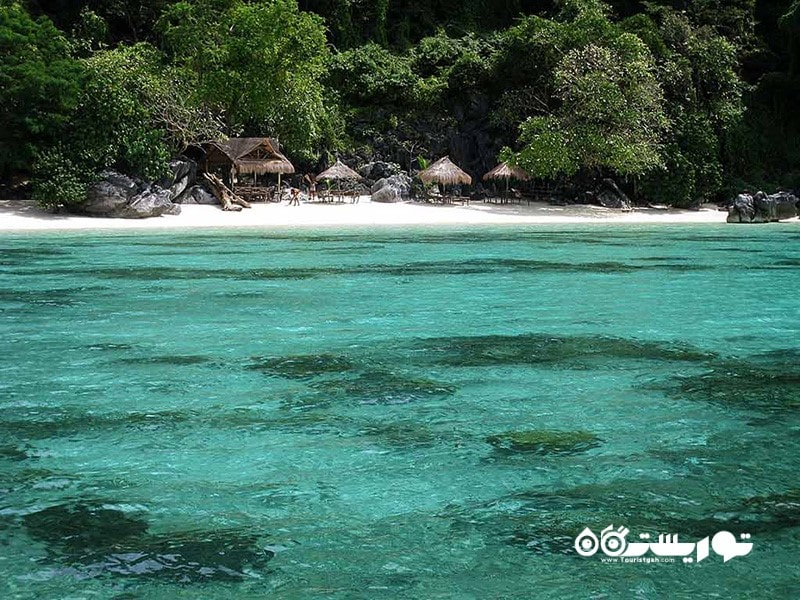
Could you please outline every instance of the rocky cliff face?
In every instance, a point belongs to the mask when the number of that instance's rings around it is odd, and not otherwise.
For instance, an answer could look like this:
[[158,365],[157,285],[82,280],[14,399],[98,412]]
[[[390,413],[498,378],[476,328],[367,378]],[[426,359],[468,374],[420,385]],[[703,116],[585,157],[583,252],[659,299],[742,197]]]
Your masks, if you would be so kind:
[[[353,134],[367,147],[353,152],[350,156],[356,164],[378,161],[399,164],[405,171],[417,169],[416,158],[421,155],[431,160],[447,155],[463,169],[477,179],[497,164],[498,153],[505,144],[490,123],[491,103],[485,95],[473,92],[453,99],[446,111],[432,109],[404,114],[396,127],[387,127],[386,123],[393,115],[386,109],[371,111],[353,124]],[[372,177],[375,181],[380,177]]]

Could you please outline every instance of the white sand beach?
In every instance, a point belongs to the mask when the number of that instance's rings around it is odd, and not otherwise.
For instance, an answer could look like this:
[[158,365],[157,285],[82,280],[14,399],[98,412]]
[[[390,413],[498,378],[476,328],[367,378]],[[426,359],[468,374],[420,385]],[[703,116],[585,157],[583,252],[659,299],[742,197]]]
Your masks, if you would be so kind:
[[252,208],[237,212],[224,212],[215,206],[183,205],[181,215],[142,219],[122,219],[98,218],[67,214],[53,214],[39,209],[32,201],[0,200],[0,231],[171,229],[226,228],[349,227],[401,226],[406,225],[490,225],[632,223],[638,224],[659,223],[725,223],[726,213],[711,205],[696,211],[649,208],[638,208],[628,212],[586,205],[554,206],[542,203],[500,205],[480,202],[467,205],[438,205],[407,202],[389,204],[373,203],[366,196],[357,203],[306,203],[292,207],[286,203],[254,204]]

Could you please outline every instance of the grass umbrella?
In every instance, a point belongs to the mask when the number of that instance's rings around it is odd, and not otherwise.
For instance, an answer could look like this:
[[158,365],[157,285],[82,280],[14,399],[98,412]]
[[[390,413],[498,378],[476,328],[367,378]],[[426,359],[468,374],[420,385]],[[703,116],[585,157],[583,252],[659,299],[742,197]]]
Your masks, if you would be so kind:
[[506,182],[506,194],[508,196],[510,180],[513,179],[520,181],[528,181],[532,178],[528,173],[518,166],[510,165],[506,162],[502,162],[488,172],[483,177],[483,181],[494,180],[500,180],[504,179]]
[[339,160],[337,160],[335,164],[326,170],[316,176],[316,180],[342,180],[353,179],[360,180],[362,178],[357,172],[350,168]]
[[426,184],[433,183],[437,183],[445,185],[466,184],[468,185],[472,183],[472,179],[470,175],[465,172],[451,161],[447,155],[435,162],[428,168],[418,173],[419,178]]
[[329,181],[359,180],[363,179],[358,173],[337,159],[336,163],[332,166],[315,177],[317,181]]
[[521,181],[527,181],[531,179],[530,175],[525,171],[519,167],[502,162],[484,175],[482,180],[486,181],[492,179],[497,180],[504,179],[507,181],[513,178],[513,179]]

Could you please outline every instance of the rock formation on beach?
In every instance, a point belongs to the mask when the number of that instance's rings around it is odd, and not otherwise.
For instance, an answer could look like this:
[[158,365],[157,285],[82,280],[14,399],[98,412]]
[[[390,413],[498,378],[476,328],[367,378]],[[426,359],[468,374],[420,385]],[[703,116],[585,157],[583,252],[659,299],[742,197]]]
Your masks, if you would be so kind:
[[172,202],[178,204],[196,204],[216,205],[220,203],[207,188],[199,183],[197,177],[197,162],[181,156],[170,161],[171,176],[162,181],[162,186],[170,189]]
[[729,207],[729,213],[727,219],[727,223],[758,223],[775,222],[800,216],[800,201],[794,194],[787,192],[780,192],[770,195],[760,191],[754,195],[746,194],[739,194],[733,201]]
[[397,202],[406,199],[410,196],[412,187],[412,179],[404,173],[400,173],[386,178],[380,179],[374,183],[371,189],[372,201],[384,203]]
[[81,212],[90,216],[120,218],[144,218],[165,215],[176,215],[180,213],[180,206],[171,202],[172,195],[171,190],[133,178],[114,171],[104,171],[101,175],[101,180],[89,187],[86,200],[80,207]]
[[180,204],[198,204],[219,205],[220,202],[197,177],[197,164],[188,158],[176,158],[169,163],[171,173],[157,184],[150,183],[110,170],[101,173],[101,179],[89,188],[86,201],[78,208],[79,212],[93,216],[111,218],[146,218],[164,215],[176,215],[180,213]]

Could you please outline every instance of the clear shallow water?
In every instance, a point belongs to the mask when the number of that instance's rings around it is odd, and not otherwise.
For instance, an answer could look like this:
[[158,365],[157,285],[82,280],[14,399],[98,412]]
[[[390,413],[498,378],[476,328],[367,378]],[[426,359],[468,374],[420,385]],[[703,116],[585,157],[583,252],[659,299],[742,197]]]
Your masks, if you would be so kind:
[[[90,597],[475,598],[643,598],[752,597],[797,598],[800,509],[798,410],[800,406],[800,231],[794,227],[540,227],[524,229],[448,229],[108,235],[50,234],[0,236],[0,581],[0,597]],[[676,533],[692,542],[721,530],[752,533],[753,552],[724,564],[715,554],[701,564],[607,564],[575,555],[573,539],[586,525],[598,532],[611,523],[639,532]],[[489,439],[512,431],[585,432],[591,443],[512,448]]]

